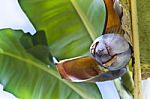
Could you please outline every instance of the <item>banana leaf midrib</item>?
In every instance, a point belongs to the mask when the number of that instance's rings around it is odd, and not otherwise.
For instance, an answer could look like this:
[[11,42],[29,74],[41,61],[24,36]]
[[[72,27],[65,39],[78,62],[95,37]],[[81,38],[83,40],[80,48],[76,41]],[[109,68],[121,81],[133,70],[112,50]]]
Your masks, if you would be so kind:
[[75,1],[77,0],[71,0],[71,2],[73,6],[77,12],[77,13],[81,20],[83,24],[84,24],[86,29],[87,29],[88,33],[90,36],[93,42],[96,38],[98,36],[96,35],[100,33],[96,33],[96,32],[89,22],[86,16],[85,14],[84,16],[84,14],[80,8],[77,2]]
[[3,55],[13,58],[26,63],[30,64],[35,67],[38,68],[43,71],[46,72],[51,75],[55,77],[61,81],[62,82],[64,83],[73,90],[81,96],[86,99],[90,97],[92,98],[92,96],[90,96],[87,94],[82,90],[76,86],[71,84],[71,83],[68,82],[63,80],[63,82],[62,79],[57,75],[59,74],[55,74],[57,73],[52,69],[44,68],[47,67],[46,64],[38,64],[28,59],[23,58],[19,56],[13,54],[5,51],[1,51],[0,54]]

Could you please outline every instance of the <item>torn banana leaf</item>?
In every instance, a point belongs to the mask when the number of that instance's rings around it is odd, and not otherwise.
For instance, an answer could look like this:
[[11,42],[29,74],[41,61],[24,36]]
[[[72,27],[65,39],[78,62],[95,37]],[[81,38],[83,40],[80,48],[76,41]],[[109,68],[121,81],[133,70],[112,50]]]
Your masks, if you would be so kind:
[[49,50],[47,41],[46,36],[44,31],[39,31],[34,35],[29,34],[31,33],[24,34],[21,36],[20,41],[22,45],[25,49],[25,50],[36,58],[37,58],[43,62],[47,64],[50,64],[50,60],[52,63],[52,56]]

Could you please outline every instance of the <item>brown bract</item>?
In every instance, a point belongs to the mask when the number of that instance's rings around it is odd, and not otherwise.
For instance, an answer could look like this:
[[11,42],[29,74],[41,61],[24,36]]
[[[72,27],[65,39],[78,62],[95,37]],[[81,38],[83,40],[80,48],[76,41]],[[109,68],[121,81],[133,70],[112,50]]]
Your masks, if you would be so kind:
[[121,24],[120,18],[118,14],[117,13],[114,8],[114,4],[113,0],[104,0],[106,7],[107,14],[107,18],[105,19],[107,19],[105,25],[106,23],[105,33],[107,33],[119,31]]
[[73,81],[78,80],[85,80],[100,74],[104,72],[100,71],[99,65],[96,62],[94,58],[90,57],[75,57],[77,58],[68,59],[60,61],[57,65],[57,68],[62,78]]

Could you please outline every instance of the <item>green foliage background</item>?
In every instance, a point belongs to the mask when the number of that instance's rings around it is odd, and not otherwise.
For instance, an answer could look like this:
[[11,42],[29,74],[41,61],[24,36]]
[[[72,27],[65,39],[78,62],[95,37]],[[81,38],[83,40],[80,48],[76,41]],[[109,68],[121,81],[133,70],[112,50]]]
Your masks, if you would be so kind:
[[[25,34],[21,31],[16,31],[9,29],[0,30],[0,83],[4,84],[4,89],[12,93],[17,97],[21,99],[71,99],[69,98],[78,99],[101,99],[101,95],[99,90],[95,83],[74,83],[68,82],[62,79],[61,78],[55,68],[55,67],[51,62],[49,67],[44,61],[38,58],[25,50],[23,46],[20,41],[21,37]],[[92,0],[87,0],[84,4],[82,0],[75,1],[76,5],[78,5],[80,12],[84,15],[84,19],[89,19],[84,21],[88,23],[88,27],[85,26],[76,10],[73,6],[70,0],[44,0],[46,1],[40,0],[18,0],[21,6],[35,27],[37,31],[44,30],[46,34],[46,38],[38,38],[41,39],[46,39],[48,44],[46,49],[49,49],[53,55],[60,59],[69,58],[77,56],[85,55],[89,55],[89,48],[92,41],[91,35],[99,36],[103,29],[105,20],[105,13],[104,4],[102,0],[98,2],[96,0],[90,1]],[[32,45],[33,41],[29,39],[26,39],[22,42],[26,42],[27,44]],[[95,31],[89,34],[87,28],[93,29]],[[41,49],[45,50],[42,45],[37,53],[41,53]],[[32,48],[28,50],[35,49],[31,47]],[[51,58],[51,55],[48,56]],[[37,47],[38,46],[32,46]]]

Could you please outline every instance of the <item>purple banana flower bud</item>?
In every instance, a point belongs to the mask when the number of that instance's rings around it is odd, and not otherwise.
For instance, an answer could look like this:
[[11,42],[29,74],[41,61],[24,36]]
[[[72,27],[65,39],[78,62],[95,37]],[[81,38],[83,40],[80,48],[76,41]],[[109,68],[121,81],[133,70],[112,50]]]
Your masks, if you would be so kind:
[[122,35],[116,34],[105,34],[101,36],[96,39],[93,43],[90,48],[90,51],[93,56],[95,59],[99,64],[101,66],[105,67],[111,71],[119,70],[120,69],[126,66],[128,63],[131,57],[131,49],[129,44],[126,39],[121,36]]

